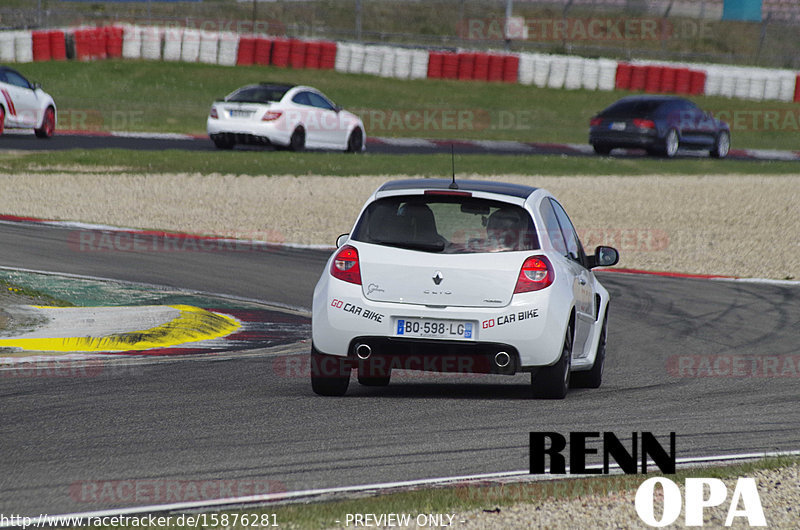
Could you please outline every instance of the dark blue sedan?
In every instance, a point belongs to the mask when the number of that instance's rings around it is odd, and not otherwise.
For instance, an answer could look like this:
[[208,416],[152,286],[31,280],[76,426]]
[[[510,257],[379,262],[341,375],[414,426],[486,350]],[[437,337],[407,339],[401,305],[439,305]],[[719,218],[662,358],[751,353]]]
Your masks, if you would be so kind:
[[712,157],[723,158],[728,154],[731,138],[728,124],[703,111],[695,104],[687,99],[671,96],[631,96],[619,100],[591,119],[589,141],[597,154],[607,155],[615,148],[643,148],[651,155],[672,158],[680,148],[707,150]]

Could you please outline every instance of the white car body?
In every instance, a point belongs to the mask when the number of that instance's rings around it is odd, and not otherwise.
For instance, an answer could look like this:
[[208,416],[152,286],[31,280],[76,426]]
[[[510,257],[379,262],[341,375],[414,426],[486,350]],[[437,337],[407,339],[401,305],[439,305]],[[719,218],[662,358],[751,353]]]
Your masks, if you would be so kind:
[[[573,226],[553,196],[544,189],[493,182],[459,181],[455,190],[444,178],[388,182],[368,199],[351,233],[342,238],[314,290],[312,321],[312,364],[338,360],[349,378],[349,368],[364,370],[364,361],[378,365],[380,356],[388,355],[381,364],[385,368],[501,373],[533,372],[534,394],[543,381],[535,375],[547,366],[552,372],[565,355],[565,337],[570,333],[570,357],[565,373],[566,382],[553,392],[545,391],[543,397],[563,397],[570,372],[593,371],[594,382],[585,386],[598,387],[605,353],[605,326],[609,295],[590,269],[595,266],[616,264],[619,254],[609,247],[598,247],[596,256],[585,256]],[[436,236],[447,242],[441,252],[382,244],[392,236],[368,235],[366,226],[389,226],[396,222],[391,216],[396,206],[398,217],[406,212],[429,213],[416,203],[425,203],[428,211],[437,210]],[[515,218],[520,227],[507,247],[496,247],[497,240],[487,234],[499,209]],[[341,395],[339,386],[311,373],[316,392],[325,395]],[[334,277],[354,259],[361,283]],[[451,215],[452,224],[476,219],[469,227],[446,226],[450,201],[462,211]],[[378,385],[387,384],[391,370],[375,371],[386,377],[361,382]],[[541,286],[521,277],[543,278]],[[563,212],[562,218],[552,217],[558,208]],[[564,234],[575,239],[567,244]]]
[[[340,108],[331,102],[324,94],[313,87],[272,84],[265,83],[243,87],[226,96],[224,100],[213,103],[207,121],[207,132],[218,148],[230,148],[237,144],[266,144],[298,150],[303,148],[342,150],[359,152],[365,150],[366,138],[363,124],[358,116]],[[302,143],[298,139],[298,135],[302,136]]]
[[56,119],[56,106],[52,97],[41,89],[39,85],[28,81],[25,77],[15,70],[5,66],[0,66],[0,116],[0,134],[6,129],[34,129],[38,137],[51,137],[55,129]]

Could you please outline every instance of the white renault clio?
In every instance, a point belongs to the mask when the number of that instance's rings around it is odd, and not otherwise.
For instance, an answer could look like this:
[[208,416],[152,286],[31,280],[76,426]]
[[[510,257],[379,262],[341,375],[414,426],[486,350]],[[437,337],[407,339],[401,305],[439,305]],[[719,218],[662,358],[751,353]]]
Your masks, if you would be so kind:
[[604,365],[609,294],[592,273],[592,267],[616,265],[619,253],[611,247],[596,247],[594,255],[586,256],[572,223],[559,202],[546,190],[508,183],[441,179],[418,179],[387,182],[367,200],[351,233],[340,236],[335,250],[314,291],[312,325],[311,381],[314,392],[321,395],[344,395],[353,369],[357,369],[359,383],[370,386],[388,385],[394,369],[451,372],[513,374],[530,371],[533,396],[562,399],[570,387],[600,387]]

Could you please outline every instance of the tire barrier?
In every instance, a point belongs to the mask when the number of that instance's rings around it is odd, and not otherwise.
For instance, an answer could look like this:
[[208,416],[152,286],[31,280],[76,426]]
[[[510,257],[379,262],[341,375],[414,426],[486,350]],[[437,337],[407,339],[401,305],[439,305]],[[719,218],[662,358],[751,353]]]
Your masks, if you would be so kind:
[[515,83],[543,88],[602,91],[622,90],[669,94],[718,96],[756,101],[800,102],[800,74],[796,71],[710,64],[683,64],[648,61],[620,62],[605,58],[596,59],[536,53],[505,54],[468,50],[453,52],[354,43],[277,38],[263,35],[240,35],[230,32],[208,32],[185,28],[165,28],[122,24],[102,27],[80,27],[68,30],[0,31],[0,62],[5,63],[75,59],[84,61],[112,58],[197,62],[230,66],[253,65],[332,70],[343,73],[355,73],[402,79],[443,79]]
[[33,61],[32,34],[30,31],[17,31],[14,41],[15,57],[17,63],[28,63]]
[[272,55],[272,51],[273,41],[265,37],[260,37],[255,39],[254,40],[252,58],[249,64],[261,65],[265,66],[270,64]]
[[286,39],[276,39],[272,41],[271,64],[275,66],[284,68],[289,66],[291,58],[291,50],[292,44],[290,40]]
[[[200,56],[201,38],[201,34],[200,30],[194,29],[185,29],[183,33],[181,52],[181,61],[192,63],[198,62]],[[144,45],[145,39],[143,42],[143,49]],[[144,55],[144,48],[143,50],[143,57]]]
[[32,52],[34,61],[49,61],[51,58],[51,50],[49,34],[48,32],[40,31],[34,31],[32,34]]
[[130,25],[124,27],[122,53],[123,58],[128,59],[137,59],[141,58],[142,37],[141,27]]
[[[141,33],[141,58],[149,60],[159,60],[161,56],[162,39],[163,33],[160,27],[143,27]],[[183,40],[183,48],[186,48],[186,33],[189,32],[185,30]],[[191,54],[187,53],[182,48],[182,58],[191,56]],[[198,42],[198,52],[199,50],[199,40]]]
[[202,63],[207,64],[218,64],[219,32],[201,32],[200,38],[199,53],[198,61]]
[[219,37],[218,54],[218,64],[225,66],[235,66],[237,62],[237,58],[239,42],[240,40],[238,34],[231,32],[222,32]]
[[184,32],[183,28],[168,28],[164,33],[163,60],[168,61],[182,61],[182,44],[184,36]]

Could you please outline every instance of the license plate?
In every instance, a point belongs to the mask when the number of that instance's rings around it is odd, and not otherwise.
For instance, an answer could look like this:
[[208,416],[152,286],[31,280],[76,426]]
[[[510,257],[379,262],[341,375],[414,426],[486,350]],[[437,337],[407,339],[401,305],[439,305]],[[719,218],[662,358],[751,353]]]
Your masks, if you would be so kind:
[[245,118],[250,117],[253,113],[253,111],[241,110],[231,110],[229,111],[230,117],[234,118],[238,117],[241,118]]
[[626,123],[624,122],[612,122],[610,126],[611,131],[612,130],[619,131],[624,131],[626,128]]
[[473,323],[469,322],[449,320],[435,320],[427,319],[408,318],[396,320],[396,336],[411,337],[444,338],[473,339]]

